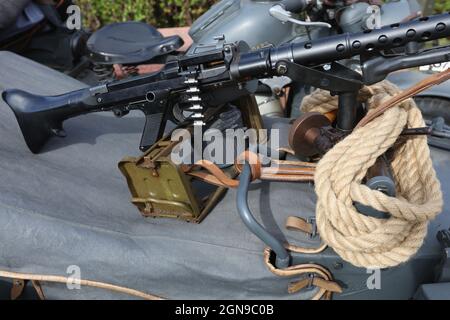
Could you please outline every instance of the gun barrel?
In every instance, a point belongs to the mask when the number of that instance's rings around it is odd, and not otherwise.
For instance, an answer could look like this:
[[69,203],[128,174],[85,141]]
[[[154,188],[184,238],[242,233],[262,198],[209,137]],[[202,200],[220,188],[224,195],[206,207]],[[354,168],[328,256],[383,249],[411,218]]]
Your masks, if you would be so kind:
[[357,55],[364,55],[372,52],[392,49],[403,46],[411,42],[423,42],[450,37],[450,13],[444,13],[401,24],[394,24],[378,29],[368,30],[364,32],[351,34],[348,33],[301,43],[286,44],[275,48],[265,49],[242,54],[238,62],[238,66],[232,69],[234,78],[239,78],[276,75],[275,67],[278,62],[285,60],[308,66],[314,66],[338,60],[350,58]]

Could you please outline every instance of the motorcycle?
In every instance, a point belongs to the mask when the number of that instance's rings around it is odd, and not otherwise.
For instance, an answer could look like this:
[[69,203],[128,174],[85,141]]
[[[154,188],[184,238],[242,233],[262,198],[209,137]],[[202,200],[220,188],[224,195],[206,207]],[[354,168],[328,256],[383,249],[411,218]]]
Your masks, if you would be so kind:
[[[339,77],[336,82],[335,64],[328,70],[323,70],[323,65],[365,50],[374,43],[387,50],[396,45],[392,42],[385,44],[378,43],[378,39],[387,31],[389,38],[394,39],[399,35],[405,37],[412,25],[408,24],[398,29],[394,28],[353,35],[346,35],[312,42],[312,47],[306,42],[271,48],[263,48],[258,51],[250,51],[244,46],[237,47],[233,44],[224,45],[221,50],[181,58],[166,66],[162,72],[147,76],[89,88],[54,97],[44,97],[31,94],[18,90],[9,90],[2,95],[15,113],[28,145],[33,152],[38,152],[51,136],[62,133],[62,121],[88,112],[119,111],[123,115],[132,110],[141,110],[148,116],[153,113],[164,114],[171,109],[174,98],[194,108],[198,92],[204,93],[205,112],[217,110],[214,104],[222,104],[242,94],[246,96],[253,91],[251,83],[247,86],[241,85],[250,79],[258,79],[272,75],[277,76],[288,75],[297,81],[303,76],[314,86],[325,86],[324,82],[314,82],[312,77],[305,76],[319,73],[343,91],[342,96],[348,96],[348,86],[358,84],[354,90],[359,89],[363,83],[369,85],[380,80],[375,77],[380,69],[384,70],[383,75],[392,71],[387,62],[397,62],[405,60],[405,56],[401,57],[390,56],[386,62],[380,65],[375,62],[385,57],[372,57],[375,63],[370,63],[370,58],[362,68],[364,79],[360,79],[360,75],[350,72],[354,77],[343,81]],[[327,253],[319,256],[314,261],[330,267],[334,265],[334,272],[339,280],[350,273],[353,278],[357,273],[346,264],[343,272],[339,272],[343,264],[337,265],[335,259]],[[430,20],[421,25],[418,21],[414,26],[417,30],[414,40],[421,41],[420,35],[426,32],[435,37],[436,26],[442,25],[442,21]],[[426,52],[418,51],[412,56],[417,56],[422,62],[432,57],[434,61],[441,61],[444,56],[443,51],[448,52],[448,47]],[[392,286],[386,292],[394,292],[399,283],[407,283],[414,287],[426,282],[422,280],[401,279],[397,276],[388,279]],[[347,124],[352,124],[353,112],[347,112],[337,115],[337,129],[347,130]],[[275,256],[275,265],[282,267],[290,264],[289,257],[283,258],[284,245],[280,244]],[[406,268],[388,269],[382,276],[393,274],[412,277],[418,273],[407,272]],[[151,130],[144,130],[140,148],[144,150],[153,145],[147,135]],[[243,198],[238,199],[241,203],[238,210],[245,209],[246,193],[249,185],[242,184]],[[249,181],[249,166],[244,168],[242,181]],[[402,288],[400,295],[409,296],[409,289]],[[355,280],[351,290],[361,292]],[[362,43],[361,48],[352,47],[353,43]],[[243,214],[250,218],[249,210],[244,210]],[[436,265],[434,259],[428,259],[430,264]],[[149,163],[148,172],[155,168]],[[422,262],[421,256],[413,267]],[[166,108],[161,107],[162,102],[168,103]],[[149,120],[146,129],[152,128]],[[344,55],[337,49],[343,47]],[[292,62],[285,58],[292,56]],[[413,63],[407,66],[418,66]],[[432,273],[428,270],[427,277]],[[162,148],[168,144],[161,144]]]

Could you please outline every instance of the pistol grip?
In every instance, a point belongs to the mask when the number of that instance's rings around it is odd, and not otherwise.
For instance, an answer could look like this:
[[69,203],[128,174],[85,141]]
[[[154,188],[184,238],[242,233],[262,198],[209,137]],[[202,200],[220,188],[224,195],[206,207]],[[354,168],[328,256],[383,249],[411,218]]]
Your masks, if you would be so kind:
[[140,145],[140,149],[143,153],[150,148],[155,142],[162,137],[165,128],[164,113],[155,113],[151,114],[145,114],[146,121],[142,135]]

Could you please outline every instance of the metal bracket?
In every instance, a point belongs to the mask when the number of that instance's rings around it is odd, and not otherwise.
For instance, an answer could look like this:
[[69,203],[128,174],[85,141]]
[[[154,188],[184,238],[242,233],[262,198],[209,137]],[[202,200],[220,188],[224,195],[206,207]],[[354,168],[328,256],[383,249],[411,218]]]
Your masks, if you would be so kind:
[[267,86],[271,89],[272,93],[276,95],[280,94],[283,88],[292,83],[292,79],[288,77],[284,76],[280,76],[282,77],[277,77],[261,79],[260,82]]
[[360,105],[357,100],[358,91],[363,87],[362,77],[359,73],[348,68],[338,63],[334,62],[321,70],[317,68],[311,68],[284,60],[282,60],[275,65],[278,75],[285,75],[289,77],[294,81],[306,84],[329,91],[333,94],[339,94],[339,105],[336,124],[336,128],[344,132],[350,132],[356,124],[358,109]]
[[309,273],[308,276],[308,280],[309,278],[308,284],[306,288],[308,289],[312,289],[314,286],[314,280],[316,276],[314,273]]
[[439,266],[437,277],[437,282],[450,282],[450,229],[448,230],[442,230],[437,233],[437,238],[443,248],[442,260]]
[[317,235],[318,234],[317,229],[316,218],[315,216],[311,216],[307,218],[307,222],[312,226],[310,237],[311,238],[315,238]]
[[316,68],[311,68],[284,60],[277,63],[276,69],[279,76],[286,76],[292,79],[292,80],[326,90],[332,92],[357,92],[363,85],[362,78],[360,74],[337,63],[332,63],[328,69],[323,71]]

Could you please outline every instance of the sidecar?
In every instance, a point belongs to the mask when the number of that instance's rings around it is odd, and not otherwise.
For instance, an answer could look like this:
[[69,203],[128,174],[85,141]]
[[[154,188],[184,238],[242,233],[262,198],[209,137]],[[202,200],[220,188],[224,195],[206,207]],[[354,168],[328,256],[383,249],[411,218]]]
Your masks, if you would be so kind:
[[[287,287],[297,277],[280,277],[272,273],[264,262],[264,244],[247,229],[236,210],[236,190],[230,190],[201,224],[190,224],[179,220],[143,218],[131,203],[125,180],[117,168],[117,163],[126,155],[136,155],[144,119],[138,113],[119,120],[109,113],[91,114],[67,121],[66,130],[71,134],[63,140],[53,139],[39,156],[29,153],[10,108],[0,102],[0,152],[2,159],[0,163],[0,298],[9,298],[14,282],[11,277],[5,277],[6,272],[39,276],[55,276],[96,281],[128,288],[170,299],[311,299],[318,290],[312,285],[294,294],[288,293]],[[373,282],[374,271],[355,267],[344,261],[330,248],[319,254],[294,254],[292,264],[317,263],[328,269],[344,291],[334,295],[333,299],[450,299],[450,262],[448,242],[437,240],[438,232],[450,228],[450,152],[432,148],[433,162],[441,182],[445,200],[444,210],[430,225],[424,245],[410,261],[397,267],[379,270],[379,281]],[[248,197],[249,206],[257,221],[279,240],[310,248],[320,246],[320,237],[287,230],[284,225],[287,217],[293,215],[309,219],[315,215],[315,196],[312,183],[259,182],[251,185]],[[84,87],[82,83],[10,52],[0,52],[0,89],[19,88],[38,94],[57,94]],[[73,282],[61,283],[41,281],[42,291],[46,299],[129,299],[135,297],[89,286],[74,287]],[[266,127],[280,129],[282,141],[287,144],[288,119],[266,119]],[[22,298],[38,298],[33,286],[29,283]]]

